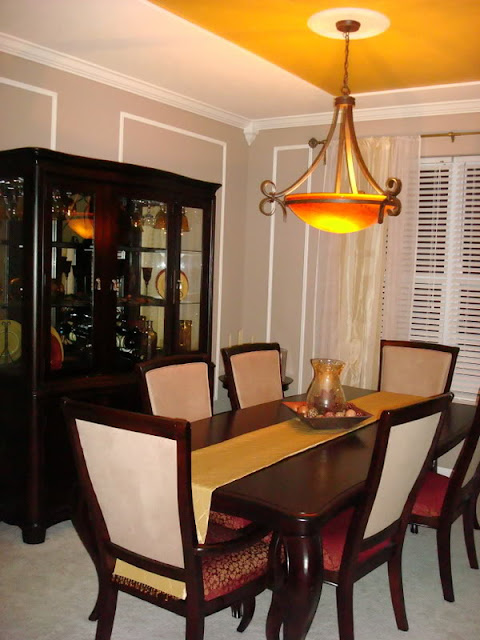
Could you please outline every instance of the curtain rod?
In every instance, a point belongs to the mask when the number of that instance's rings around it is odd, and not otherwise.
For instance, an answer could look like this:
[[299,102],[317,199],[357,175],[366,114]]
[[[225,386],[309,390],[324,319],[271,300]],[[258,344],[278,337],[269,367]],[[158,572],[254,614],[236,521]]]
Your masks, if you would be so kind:
[[462,136],[473,135],[480,135],[480,131],[473,131],[471,132],[447,132],[443,133],[423,134],[420,136],[421,138],[444,137],[450,137],[452,143],[454,142],[456,137]]
[[[480,131],[474,131],[470,132],[447,132],[443,133],[421,134],[420,136],[421,138],[444,137],[450,137],[452,142],[454,142],[456,137],[472,135],[480,135]],[[308,144],[312,149],[320,144],[324,144],[326,140],[319,140],[315,138],[311,138],[308,142]]]

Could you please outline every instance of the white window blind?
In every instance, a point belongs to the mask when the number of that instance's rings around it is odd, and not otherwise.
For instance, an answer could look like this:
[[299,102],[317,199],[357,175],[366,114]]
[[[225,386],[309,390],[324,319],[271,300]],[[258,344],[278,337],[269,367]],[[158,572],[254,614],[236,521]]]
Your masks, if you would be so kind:
[[480,386],[480,156],[475,157],[423,158],[420,173],[420,191],[414,290],[410,332],[410,338],[453,345],[460,347],[452,388],[458,399],[474,401]]

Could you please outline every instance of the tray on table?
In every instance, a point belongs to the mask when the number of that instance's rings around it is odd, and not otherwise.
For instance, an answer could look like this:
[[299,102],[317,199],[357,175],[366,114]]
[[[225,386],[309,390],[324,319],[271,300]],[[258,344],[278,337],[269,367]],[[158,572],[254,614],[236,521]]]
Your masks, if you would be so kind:
[[364,411],[351,402],[347,402],[345,406],[345,410],[351,409],[355,411],[356,416],[322,416],[310,418],[303,414],[298,412],[298,409],[306,406],[308,404],[304,401],[283,401],[283,404],[294,413],[300,419],[314,429],[342,429],[347,430],[355,426],[368,418],[372,417],[372,414]]

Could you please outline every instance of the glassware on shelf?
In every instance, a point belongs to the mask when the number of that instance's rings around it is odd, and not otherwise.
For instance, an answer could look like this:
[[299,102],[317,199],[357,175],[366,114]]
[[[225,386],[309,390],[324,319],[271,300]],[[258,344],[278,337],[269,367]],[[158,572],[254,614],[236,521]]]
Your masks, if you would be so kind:
[[306,398],[307,406],[307,417],[312,418],[324,415],[334,414],[344,410],[346,402],[345,395],[340,380],[340,375],[345,365],[343,361],[325,358],[313,358],[311,362],[314,372],[314,377],[308,389]]
[[0,198],[1,202],[0,213],[1,219],[12,220],[21,220],[23,217],[23,203],[24,197],[23,178],[14,178],[5,180],[3,179],[0,180]]
[[165,231],[167,228],[167,208],[165,204],[161,203],[157,214],[155,218],[154,228],[156,229]]
[[143,218],[141,210],[139,201],[133,201],[133,209],[130,215],[130,220],[132,228],[143,230]]
[[71,201],[71,196],[72,194],[68,192],[64,193],[56,188],[52,190],[52,203],[51,208],[52,216],[52,220],[56,221],[59,220],[63,220],[67,217],[68,213],[68,202]]
[[146,211],[142,216],[142,222],[144,226],[154,227],[156,218],[152,211],[151,201],[146,202]]
[[156,353],[157,347],[157,334],[153,328],[153,320],[147,320],[146,325],[142,332],[141,341],[141,360],[148,360],[154,357]]
[[0,364],[9,364],[13,362],[13,359],[9,349],[9,325],[12,323],[8,320],[2,321],[3,347],[2,351],[0,354]]
[[192,324],[192,320],[180,320],[179,337],[179,351],[183,352],[187,352],[191,351],[191,344]]
[[188,232],[190,231],[190,227],[189,220],[186,213],[186,208],[182,207],[181,228],[181,234],[183,235],[184,232]]
[[58,265],[60,276],[59,274],[60,281],[63,286],[64,292],[67,293],[68,285],[68,277],[71,269],[72,261],[68,260],[66,256],[60,256],[58,260]]
[[143,279],[145,283],[145,295],[148,296],[148,285],[151,279],[152,273],[152,267],[142,267],[142,273]]

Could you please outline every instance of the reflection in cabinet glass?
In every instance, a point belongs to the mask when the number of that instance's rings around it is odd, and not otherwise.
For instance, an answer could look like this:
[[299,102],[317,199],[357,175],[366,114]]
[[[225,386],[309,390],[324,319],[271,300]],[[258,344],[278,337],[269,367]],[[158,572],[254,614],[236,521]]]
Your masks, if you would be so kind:
[[18,362],[21,356],[22,342],[21,338],[23,285],[23,259],[24,249],[22,240],[23,222],[24,183],[22,177],[17,176],[9,179],[0,179],[0,366],[19,371]]
[[[66,396],[136,410],[140,407],[133,370],[136,362],[158,355],[194,351],[211,354],[211,322],[215,193],[220,186],[154,169],[107,161],[99,161],[41,149],[29,148],[0,152],[0,519],[21,526],[25,542],[37,542],[44,540],[46,527],[70,516],[75,474],[60,406],[61,397]],[[189,326],[188,341],[183,327]]]

